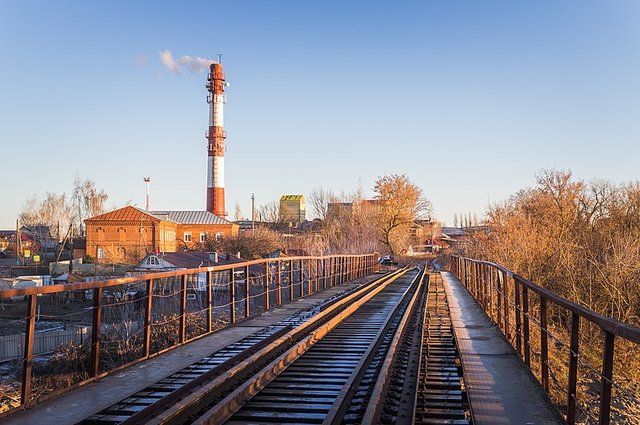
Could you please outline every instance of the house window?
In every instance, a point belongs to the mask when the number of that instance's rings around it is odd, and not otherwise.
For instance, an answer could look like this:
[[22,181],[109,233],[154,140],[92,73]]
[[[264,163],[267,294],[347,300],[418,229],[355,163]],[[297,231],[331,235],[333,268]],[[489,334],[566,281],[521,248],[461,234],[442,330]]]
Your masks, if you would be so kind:
[[207,238],[207,236],[206,232],[200,232],[200,242],[206,242]]
[[100,241],[104,241],[105,237],[105,230],[102,228],[98,228],[97,230],[96,228],[97,236],[97,240]]
[[191,242],[192,240],[192,233],[190,232],[185,232],[184,235],[184,242]]
[[97,248],[97,258],[99,259],[103,259],[105,256],[105,250],[102,248]]
[[220,232],[219,232],[217,233],[216,233],[215,237],[216,241],[219,241],[223,239],[224,238],[224,234]]
[[122,241],[126,241],[126,230],[122,227],[118,229],[119,236],[119,240]]
[[158,258],[155,256],[150,256],[147,261],[147,265],[158,265],[159,263]]

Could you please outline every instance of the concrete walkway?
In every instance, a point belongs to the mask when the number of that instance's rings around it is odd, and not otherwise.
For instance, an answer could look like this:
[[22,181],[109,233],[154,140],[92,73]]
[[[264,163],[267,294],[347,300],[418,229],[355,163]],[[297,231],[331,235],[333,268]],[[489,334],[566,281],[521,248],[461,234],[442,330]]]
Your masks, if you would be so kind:
[[347,290],[352,289],[365,281],[373,279],[378,276],[371,276],[340,285],[270,310],[256,317],[174,349],[144,362],[137,364],[61,395],[53,399],[47,400],[27,410],[18,411],[7,417],[0,419],[1,425],[48,425],[52,424],[61,425],[74,424],[167,377],[227,346],[242,339],[263,328],[271,325],[301,310],[305,310],[320,301]]
[[553,424],[565,424],[558,412],[553,406],[539,384],[498,329],[457,279],[450,272],[441,272],[450,308],[453,326],[464,371],[464,379],[474,419],[476,425],[520,424],[524,425]]

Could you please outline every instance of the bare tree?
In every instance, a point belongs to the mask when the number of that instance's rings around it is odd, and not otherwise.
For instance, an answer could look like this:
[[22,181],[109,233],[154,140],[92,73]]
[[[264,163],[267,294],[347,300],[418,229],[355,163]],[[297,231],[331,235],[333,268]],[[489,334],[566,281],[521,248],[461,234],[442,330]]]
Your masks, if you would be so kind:
[[74,217],[77,231],[79,235],[84,235],[84,228],[83,224],[85,219],[95,216],[103,212],[105,203],[108,197],[105,191],[96,189],[95,183],[89,179],[81,180],[77,174],[74,180],[74,185],[71,198],[73,208],[75,212]]
[[47,238],[51,237],[58,241],[62,239],[66,233],[73,219],[73,215],[71,206],[68,202],[65,194],[59,194],[47,192],[44,199],[40,200],[37,196],[33,196],[28,199],[19,215],[20,222],[30,230],[39,241],[41,243]]
[[280,207],[278,201],[273,201],[264,205],[263,205],[258,209],[258,213],[259,221],[276,224],[281,224],[282,222],[280,214]]
[[327,217],[328,204],[330,203],[337,202],[337,196],[329,189],[325,189],[321,187],[314,187],[309,195],[309,199],[314,215],[324,221]]
[[243,216],[242,215],[239,202],[236,202],[235,207],[234,218],[236,221],[241,220]]

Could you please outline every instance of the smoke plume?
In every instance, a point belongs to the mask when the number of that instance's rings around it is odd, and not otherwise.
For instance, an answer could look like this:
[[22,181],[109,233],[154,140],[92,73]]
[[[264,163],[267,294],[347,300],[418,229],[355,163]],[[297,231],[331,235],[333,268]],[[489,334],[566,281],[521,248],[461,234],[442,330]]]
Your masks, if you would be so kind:
[[193,73],[200,73],[208,69],[211,64],[216,63],[216,60],[198,57],[194,57],[187,55],[185,55],[178,59],[175,59],[170,50],[164,50],[159,52],[161,61],[173,75],[181,76],[183,70]]

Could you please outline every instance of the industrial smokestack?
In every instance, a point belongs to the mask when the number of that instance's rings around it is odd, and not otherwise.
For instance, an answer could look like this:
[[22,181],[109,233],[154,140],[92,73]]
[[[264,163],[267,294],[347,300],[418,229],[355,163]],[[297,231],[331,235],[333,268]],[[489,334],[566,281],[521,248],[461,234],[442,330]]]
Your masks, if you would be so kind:
[[149,211],[150,209],[150,177],[144,177],[144,180],[146,188],[146,201],[145,206],[146,204],[146,210]]
[[224,176],[224,142],[226,137],[223,124],[223,112],[225,81],[222,65],[219,63],[210,64],[210,70],[206,87],[208,92],[207,101],[209,104],[209,125],[207,134],[208,146],[207,187],[207,191],[206,210],[222,218],[227,216],[225,209]]

